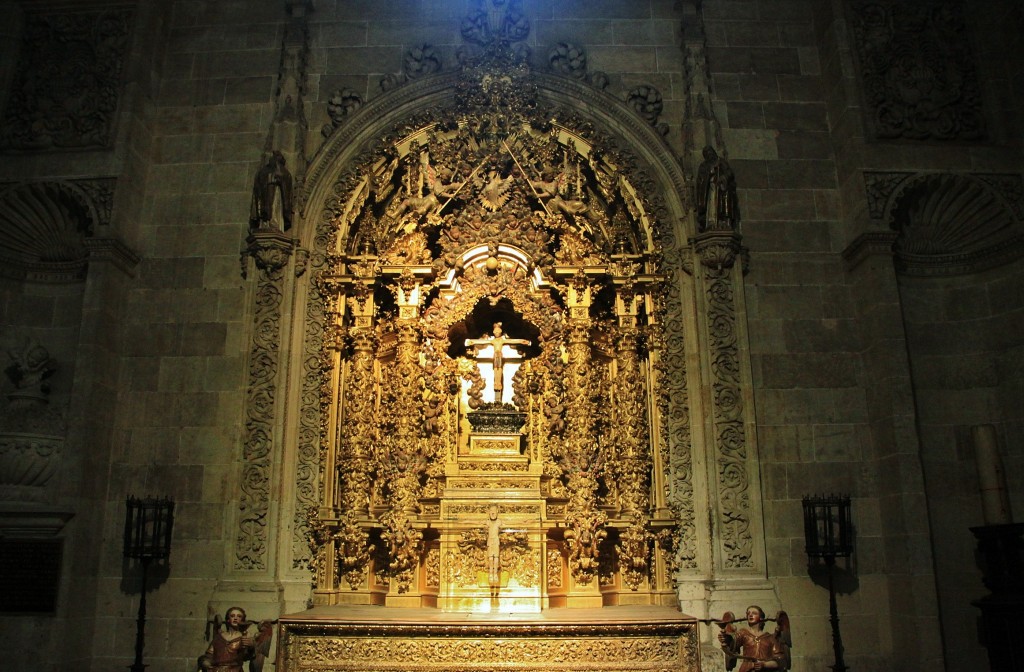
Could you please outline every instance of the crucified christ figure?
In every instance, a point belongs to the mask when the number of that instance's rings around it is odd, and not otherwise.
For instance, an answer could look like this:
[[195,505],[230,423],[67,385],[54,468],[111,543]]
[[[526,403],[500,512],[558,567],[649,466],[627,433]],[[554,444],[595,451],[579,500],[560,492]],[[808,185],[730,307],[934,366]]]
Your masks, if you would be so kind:
[[494,322],[491,336],[474,339],[465,339],[465,346],[472,347],[476,351],[489,345],[493,347],[492,363],[493,369],[493,386],[495,402],[500,402],[502,397],[504,372],[503,351],[504,346],[531,345],[531,341],[524,339],[511,338],[503,334],[501,322]]

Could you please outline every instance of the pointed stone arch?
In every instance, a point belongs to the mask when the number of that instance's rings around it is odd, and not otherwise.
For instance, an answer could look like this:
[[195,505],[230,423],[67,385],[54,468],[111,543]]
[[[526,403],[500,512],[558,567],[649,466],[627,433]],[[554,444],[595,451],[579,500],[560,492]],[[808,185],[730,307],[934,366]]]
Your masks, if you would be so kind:
[[[545,259],[545,245],[497,239],[501,251],[519,250],[530,289],[541,297],[561,285],[563,293],[545,319],[562,320],[591,310],[585,284],[604,277],[607,308],[636,338],[647,339],[640,368],[657,382],[646,410],[657,438],[650,448],[663,471],[651,480],[650,491],[684,532],[670,535],[666,528],[653,537],[616,528],[615,543],[664,545],[670,559],[656,570],[666,576],[679,570],[696,578],[716,573],[715,567],[742,573],[764,573],[759,493],[751,407],[740,402],[745,371],[741,326],[731,290],[723,303],[721,288],[740,278],[732,263],[741,251],[736,232],[696,233],[685,172],[659,133],[627,105],[577,79],[525,70],[511,73],[516,85],[495,94],[522,106],[513,126],[536,142],[550,136],[553,148],[584,168],[594,197],[607,177],[604,205],[615,200],[619,222],[590,222],[563,210],[566,225],[556,235],[578,236],[594,255]],[[285,414],[298,420],[285,438],[288,469],[294,476],[290,543],[281,545],[290,572],[314,571],[314,586],[359,573],[342,563],[332,575],[314,554],[333,533],[338,554],[361,545],[366,533],[355,520],[339,521],[333,532],[324,532],[324,496],[336,492],[345,476],[324,460],[333,441],[347,441],[335,424],[344,413],[324,395],[375,369],[372,360],[339,365],[341,353],[370,352],[374,342],[373,289],[382,273],[395,288],[395,311],[418,316],[418,294],[428,285],[433,292],[453,270],[466,287],[486,254],[461,267],[453,260],[475,246],[481,251],[486,236],[447,250],[439,239],[445,229],[447,195],[431,201],[427,191],[408,192],[401,166],[414,164],[421,149],[466,134],[466,123],[459,120],[459,105],[488,105],[479,95],[488,72],[466,69],[415,79],[360,107],[335,129],[309,166],[298,198],[300,251],[309,255],[294,293],[296,341],[291,366],[298,390]],[[529,180],[522,180],[517,197],[523,218],[553,216]],[[720,549],[707,552],[710,532],[698,525],[700,506],[719,507]],[[589,328],[569,330],[561,323],[547,329],[581,345],[600,336]],[[395,514],[388,536],[414,536],[408,518]],[[726,392],[706,401],[697,391],[705,376]],[[696,460],[692,440],[710,430],[705,456]],[[501,178],[524,177],[530,168],[521,165],[495,172]],[[612,362],[616,346],[610,336],[595,349]],[[597,518],[580,523],[578,534],[586,535],[601,527]],[[395,189],[425,200],[395,205]],[[706,403],[717,407],[713,418],[694,423]],[[710,360],[698,354],[702,337],[715,348]],[[495,144],[511,164],[523,155]],[[693,310],[708,312],[703,327],[692,322]],[[459,181],[474,178],[474,163],[457,175]],[[370,560],[364,549],[349,557],[356,564]],[[386,337],[398,348],[404,333],[399,330]],[[730,339],[721,338],[722,319],[729,323]],[[633,329],[642,322],[657,326],[653,332]],[[270,479],[269,465],[253,480]],[[688,362],[699,363],[702,370],[687,372]],[[516,306],[542,305],[535,297]],[[354,544],[337,540],[344,529]],[[420,263],[416,257],[427,248],[431,253]],[[426,329],[435,312],[425,311]],[[426,394],[439,394],[440,382]],[[725,380],[722,371],[738,374]]]

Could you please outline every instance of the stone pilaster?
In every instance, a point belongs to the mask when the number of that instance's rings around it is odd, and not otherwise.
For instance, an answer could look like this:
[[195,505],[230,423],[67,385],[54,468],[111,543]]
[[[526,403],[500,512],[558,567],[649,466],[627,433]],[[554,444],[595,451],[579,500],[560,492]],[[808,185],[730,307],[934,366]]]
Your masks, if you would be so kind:
[[250,257],[257,272],[256,283],[254,321],[250,350],[242,457],[241,492],[238,514],[238,528],[232,568],[237,571],[267,571],[270,567],[268,540],[270,519],[272,458],[274,451],[276,403],[280,362],[281,320],[285,286],[285,273],[295,242],[288,236],[275,230],[258,230],[248,237],[244,256]]

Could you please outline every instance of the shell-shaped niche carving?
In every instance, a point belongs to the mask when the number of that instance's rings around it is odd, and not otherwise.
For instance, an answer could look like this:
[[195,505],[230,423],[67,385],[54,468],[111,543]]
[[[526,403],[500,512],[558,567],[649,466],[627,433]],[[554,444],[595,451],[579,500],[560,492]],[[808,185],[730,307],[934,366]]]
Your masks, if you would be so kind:
[[14,265],[36,267],[54,264],[61,265],[76,262],[84,263],[87,252],[83,241],[90,231],[93,221],[88,208],[71,188],[58,183],[41,182],[17,185],[0,193],[0,256]]
[[972,177],[948,174],[926,175],[910,180],[896,197],[891,210],[893,227],[900,232],[895,249],[904,259],[933,264],[953,264],[959,266],[992,257],[1008,244],[1021,236],[1020,228],[1007,206],[989,186]]

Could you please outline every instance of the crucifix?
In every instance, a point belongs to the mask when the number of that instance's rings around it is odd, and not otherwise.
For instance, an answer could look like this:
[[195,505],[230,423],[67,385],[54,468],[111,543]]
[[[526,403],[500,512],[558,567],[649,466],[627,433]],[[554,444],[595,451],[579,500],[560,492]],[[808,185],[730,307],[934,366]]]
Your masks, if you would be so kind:
[[[509,356],[516,356],[520,354],[515,346],[520,345],[531,345],[530,341],[525,339],[511,338],[502,333],[502,322],[494,322],[491,336],[465,340],[465,346],[474,348],[474,355],[478,362],[484,361],[486,355],[482,352],[489,346],[493,348],[491,359],[493,374],[492,388],[494,397],[493,401],[497,403],[504,403],[504,357]],[[511,352],[505,352],[506,345]]]

